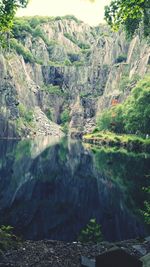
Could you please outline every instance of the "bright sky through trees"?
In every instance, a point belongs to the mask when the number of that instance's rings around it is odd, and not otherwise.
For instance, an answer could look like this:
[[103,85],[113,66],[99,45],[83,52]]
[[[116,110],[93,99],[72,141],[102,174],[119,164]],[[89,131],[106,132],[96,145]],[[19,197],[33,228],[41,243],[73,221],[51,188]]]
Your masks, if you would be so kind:
[[47,16],[61,16],[70,14],[74,15],[78,18],[91,25],[96,25],[103,21],[104,15],[104,6],[110,3],[110,0],[95,0],[94,2],[90,2],[90,0],[30,0],[30,2],[27,8],[26,9],[22,9],[18,11],[17,16],[32,16],[36,15]]

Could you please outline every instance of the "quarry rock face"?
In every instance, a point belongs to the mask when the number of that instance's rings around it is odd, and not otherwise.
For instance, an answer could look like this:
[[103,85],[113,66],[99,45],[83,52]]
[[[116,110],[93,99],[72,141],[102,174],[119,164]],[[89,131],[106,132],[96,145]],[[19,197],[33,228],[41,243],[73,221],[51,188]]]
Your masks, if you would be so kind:
[[[148,72],[150,64],[150,48],[145,40],[141,40],[137,35],[131,41],[127,41],[123,32],[114,33],[105,25],[100,25],[96,27],[91,27],[84,23],[73,18],[60,18],[60,19],[43,22],[38,25],[43,34],[39,36],[32,29],[32,33],[25,30],[23,36],[16,37],[23,47],[32,54],[34,60],[27,60],[24,55],[19,54],[14,50],[7,51],[1,50],[0,59],[0,137],[21,137],[34,134],[38,132],[42,134],[46,135],[48,129],[49,135],[54,133],[60,135],[61,128],[53,124],[59,124],[63,126],[62,114],[67,111],[70,115],[67,122],[69,133],[78,132],[90,132],[94,128],[96,117],[106,108],[111,107],[112,101],[116,97],[120,103],[129,95],[132,88],[136,83],[139,77],[143,77]],[[42,124],[35,120],[34,110],[41,112],[46,118],[47,129],[41,130]],[[120,85],[121,81],[126,78],[130,78],[132,82],[126,90],[122,90]],[[59,131],[56,133],[56,127]],[[53,132],[53,125],[55,129]]]

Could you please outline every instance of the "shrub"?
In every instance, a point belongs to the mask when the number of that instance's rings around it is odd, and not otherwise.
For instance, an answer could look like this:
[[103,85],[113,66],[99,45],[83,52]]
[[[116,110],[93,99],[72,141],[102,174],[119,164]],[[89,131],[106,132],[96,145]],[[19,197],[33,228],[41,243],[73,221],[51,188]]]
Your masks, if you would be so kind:
[[150,186],[145,188],[143,188],[143,191],[147,193],[147,196],[148,200],[145,200],[144,203],[144,210],[141,211],[143,216],[144,216],[145,222],[148,224],[150,224],[150,199],[149,201],[150,197]]
[[22,35],[26,32],[31,33],[31,35],[33,31],[28,21],[23,19],[17,19],[14,21],[13,30],[12,28],[13,32],[12,32],[15,38],[19,38],[23,36]]
[[111,113],[108,109],[107,111],[105,111],[101,114],[100,115],[97,119],[97,125],[100,131],[103,130],[111,130],[111,121],[112,123]]
[[80,61],[80,55],[76,53],[68,53],[68,56],[71,63],[78,61]]
[[61,113],[60,120],[61,118],[61,123],[64,124],[67,122],[69,122],[70,118],[70,111],[66,109],[67,110],[65,110]]
[[33,32],[33,36],[35,37],[39,37],[44,41],[46,45],[50,46],[51,44],[46,36],[44,32],[40,26],[37,26]]
[[121,80],[119,84],[119,89],[124,92],[126,88],[130,85],[130,81],[128,76],[123,76],[122,75]]
[[30,51],[29,49],[25,48],[22,44],[17,42],[17,40],[13,39],[11,39],[10,44],[11,48],[15,50],[19,55],[22,55],[26,63],[27,62],[34,63],[36,61],[33,55]]
[[90,56],[92,51],[90,50],[92,49],[82,49],[81,52],[84,56],[85,55],[88,59]]
[[54,18],[54,21],[67,19],[68,20],[73,20],[77,23],[80,23],[81,21],[77,19],[74,15],[67,15],[63,16],[58,16]]
[[92,134],[93,132],[93,134],[99,132],[99,129],[97,127],[93,130]]
[[69,123],[67,122],[63,124],[62,126],[62,130],[66,135],[68,133],[69,127]]
[[79,241],[83,243],[98,243],[102,241],[103,240],[102,236],[101,229],[100,225],[96,223],[96,219],[91,219],[87,225],[81,232],[78,238]]
[[76,67],[84,66],[85,65],[84,61],[75,61],[74,64]]
[[78,45],[78,43],[77,39],[76,39],[71,35],[68,33],[64,33],[64,36],[72,42],[77,45]]
[[43,89],[45,91],[49,93],[50,94],[55,94],[60,96],[63,95],[63,91],[61,90],[60,86],[54,85],[46,85],[48,86],[44,86]]
[[0,228],[0,250],[4,251],[10,249],[15,248],[18,244],[19,240],[13,233],[13,227],[9,226],[3,226],[3,224]]
[[72,42],[78,46],[83,50],[88,49],[90,49],[90,45],[85,43],[81,42],[78,40],[73,36],[68,33],[64,33],[64,36]]
[[18,108],[19,110],[19,114],[22,119],[23,117],[23,122],[26,123],[30,124],[33,120],[33,111],[30,109],[29,111],[23,104],[19,104]]
[[66,15],[62,17],[62,19],[73,20],[77,23],[78,23],[82,22],[73,15]]
[[45,111],[47,117],[49,120],[53,120],[53,114],[51,110],[49,108],[47,111],[46,109],[46,113]]
[[126,120],[125,128],[127,132],[131,131],[133,133],[139,132],[141,134],[150,134],[150,77],[145,77],[143,80],[139,81],[135,88],[132,90],[132,94],[131,95],[126,101],[124,104],[124,112],[125,122]]
[[67,66],[72,66],[72,64],[70,60],[66,59],[64,62],[64,65]]
[[105,111],[101,114],[100,115],[97,120],[97,125],[100,131],[101,130],[111,130],[118,133],[123,133],[123,132],[127,133],[138,134],[150,134],[150,77],[145,77],[143,80],[139,81],[135,88],[132,90],[131,94],[123,104],[118,104],[110,109]]
[[115,63],[117,63],[126,62],[127,58],[127,55],[120,55],[116,58]]
[[78,46],[82,49],[90,49],[90,45],[82,42],[78,42]]

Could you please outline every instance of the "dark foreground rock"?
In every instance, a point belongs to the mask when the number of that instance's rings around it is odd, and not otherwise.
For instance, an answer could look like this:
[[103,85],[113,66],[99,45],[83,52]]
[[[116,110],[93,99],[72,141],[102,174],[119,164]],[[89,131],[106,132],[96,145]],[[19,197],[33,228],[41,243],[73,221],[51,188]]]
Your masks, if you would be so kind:
[[[80,243],[66,243],[58,241],[36,241],[38,242],[27,241],[21,244],[18,249],[9,251],[6,253],[0,255],[0,266],[5,267],[5,266],[18,267],[51,267],[49,266],[56,267],[81,267],[81,256],[85,257],[89,259],[95,259],[99,255],[108,251],[114,248],[122,249],[131,255],[135,256],[137,260],[146,255],[150,252],[150,240],[130,240],[128,241],[124,241],[117,243],[102,242],[102,243],[95,245],[90,244],[84,245]],[[136,245],[138,249],[135,249]]]

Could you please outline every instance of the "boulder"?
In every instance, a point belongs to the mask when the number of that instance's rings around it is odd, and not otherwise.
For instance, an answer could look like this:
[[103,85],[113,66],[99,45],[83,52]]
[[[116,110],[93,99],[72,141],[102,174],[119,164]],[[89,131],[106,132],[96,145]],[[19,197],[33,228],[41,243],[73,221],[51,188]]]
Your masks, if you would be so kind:
[[141,260],[143,263],[143,267],[150,267],[150,253],[148,253],[148,254],[141,258]]
[[[142,262],[136,258],[136,257],[129,254],[124,250],[117,248],[119,249],[114,248],[116,249],[109,250],[109,251],[102,254],[96,257],[96,267],[142,267]],[[145,266],[148,267],[148,265]]]

